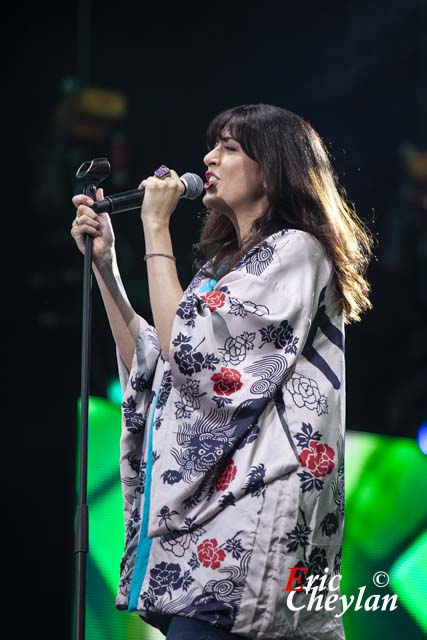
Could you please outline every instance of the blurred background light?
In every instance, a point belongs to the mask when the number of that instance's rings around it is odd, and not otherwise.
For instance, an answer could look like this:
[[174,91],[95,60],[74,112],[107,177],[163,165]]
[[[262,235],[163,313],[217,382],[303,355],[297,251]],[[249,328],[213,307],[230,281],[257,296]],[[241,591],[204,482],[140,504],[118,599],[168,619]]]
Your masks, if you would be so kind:
[[427,531],[414,541],[396,561],[392,567],[390,573],[391,584],[403,604],[424,630],[427,636]]
[[427,455],[427,421],[426,421],[421,424],[417,434],[417,439],[419,447],[422,452]]
[[112,377],[107,386],[106,393],[108,399],[112,404],[120,406],[122,402],[122,394],[121,390],[120,381],[118,377]]

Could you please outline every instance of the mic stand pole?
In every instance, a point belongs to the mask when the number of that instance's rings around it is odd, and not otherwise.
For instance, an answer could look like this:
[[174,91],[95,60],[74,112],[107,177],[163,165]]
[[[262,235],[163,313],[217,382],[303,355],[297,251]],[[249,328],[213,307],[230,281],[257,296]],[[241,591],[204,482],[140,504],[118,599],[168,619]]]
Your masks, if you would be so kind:
[[[90,387],[90,344],[91,334],[92,288],[92,276],[91,272],[92,260],[92,237],[87,234],[85,238],[83,289],[82,340],[81,383],[81,416],[80,439],[79,490],[79,499],[76,512],[76,530],[74,551],[76,555],[76,576],[75,583],[76,599],[74,629],[75,640],[84,640],[85,634],[86,574],[87,555],[89,550],[87,488],[88,446],[89,391]],[[81,178],[84,182],[84,194],[96,201],[96,190],[100,182],[110,174],[110,166],[107,159],[102,158],[83,163],[76,174],[76,178]]]

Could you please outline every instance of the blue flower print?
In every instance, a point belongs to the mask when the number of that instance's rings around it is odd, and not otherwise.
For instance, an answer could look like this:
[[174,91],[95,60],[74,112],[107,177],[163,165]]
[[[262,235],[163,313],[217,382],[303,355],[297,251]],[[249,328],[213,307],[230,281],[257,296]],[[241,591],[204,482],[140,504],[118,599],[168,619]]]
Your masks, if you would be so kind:
[[164,373],[159,390],[157,404],[156,409],[159,409],[165,406],[170,393],[172,388],[172,374],[170,370],[164,371]]
[[287,544],[286,546],[289,553],[295,552],[298,548],[298,545],[302,547],[304,551],[304,558],[306,558],[306,552],[305,548],[309,545],[309,540],[312,530],[307,524],[305,515],[303,510],[300,508],[299,510],[302,517],[302,522],[299,521],[294,528],[290,532],[286,532],[287,538]]
[[239,531],[232,537],[234,538],[227,539],[224,547],[227,552],[232,554],[232,557],[238,560],[241,556],[244,550],[241,544],[241,539],[235,537],[243,532]]
[[256,466],[252,466],[248,476],[247,482],[244,488],[246,494],[250,493],[252,497],[258,497],[264,493],[265,487],[264,479],[266,471],[265,465],[262,463]]
[[170,597],[172,596],[172,591],[182,588],[183,578],[181,575],[181,569],[179,565],[174,563],[167,563],[163,561],[150,570],[150,586],[156,596],[162,596],[167,592]]
[[146,417],[136,411],[136,403],[133,397],[129,396],[127,400],[122,403],[123,413],[126,427],[129,432],[134,433],[140,433],[144,428],[146,421]]
[[181,372],[186,376],[190,376],[201,371],[203,367],[204,357],[201,352],[192,353],[194,348],[189,344],[182,344],[179,351],[174,354],[174,358]]
[[332,512],[326,514],[321,523],[322,534],[325,536],[330,537],[338,530],[338,519],[336,514]]
[[[174,355],[175,362],[176,362],[181,373],[187,376],[191,376],[205,369],[213,370],[216,368],[213,366],[221,361],[213,354],[203,354],[199,351],[196,350],[204,340],[204,337],[194,348],[187,342],[176,342],[181,345],[179,351],[176,351]],[[175,340],[179,341],[179,337]]]
[[275,349],[284,349],[284,353],[291,353],[295,355],[297,352],[297,345],[299,341],[298,337],[293,335],[293,327],[289,324],[287,320],[283,320],[279,325],[269,325],[268,327],[260,329],[262,344],[260,348],[266,343],[274,342]]
[[196,311],[195,309],[193,296],[192,295],[188,297],[184,301],[180,303],[177,311],[177,315],[183,320],[185,321],[185,325],[194,328],[195,326],[195,317]]

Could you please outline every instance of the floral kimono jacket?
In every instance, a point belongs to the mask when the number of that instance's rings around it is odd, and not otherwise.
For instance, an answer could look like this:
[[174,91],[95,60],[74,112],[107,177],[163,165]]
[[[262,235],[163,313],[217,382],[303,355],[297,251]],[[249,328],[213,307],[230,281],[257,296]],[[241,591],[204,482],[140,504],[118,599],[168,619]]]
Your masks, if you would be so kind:
[[[343,640],[344,634],[340,607],[308,610],[308,590],[300,591],[309,575],[339,577],[344,514],[344,459],[345,391],[344,330],[332,264],[320,242],[306,231],[285,229],[276,232],[245,254],[233,270],[217,281],[202,277],[198,271],[180,301],[173,324],[168,362],[163,359],[155,329],[142,319],[130,373],[118,356],[123,395],[120,469],[124,500],[126,537],[116,607],[135,613],[165,633],[172,615],[192,617],[241,636],[261,640]],[[299,590],[290,607],[286,587],[293,568],[299,568]]]

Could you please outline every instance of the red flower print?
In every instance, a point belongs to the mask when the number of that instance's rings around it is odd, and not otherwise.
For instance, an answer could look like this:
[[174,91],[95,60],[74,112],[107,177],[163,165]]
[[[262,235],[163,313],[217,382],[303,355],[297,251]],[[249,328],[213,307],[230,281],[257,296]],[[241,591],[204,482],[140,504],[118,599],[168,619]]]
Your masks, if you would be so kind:
[[217,481],[214,488],[218,491],[223,491],[228,488],[229,484],[233,481],[235,477],[237,472],[237,468],[233,460],[231,460],[221,474]]
[[331,473],[335,465],[333,461],[335,454],[334,450],[326,444],[322,444],[313,440],[311,440],[307,449],[303,449],[300,455],[300,459],[303,466],[308,468],[314,477],[323,477]]
[[209,568],[216,569],[220,567],[221,563],[226,557],[225,551],[217,548],[217,540],[214,538],[210,539],[207,539],[197,546],[198,556],[199,561],[206,567]]
[[226,395],[228,396],[239,390],[243,385],[240,380],[241,376],[240,372],[238,370],[222,367],[220,372],[214,374],[211,379],[214,383],[214,392],[220,396]]
[[225,297],[225,292],[218,290],[214,290],[200,296],[207,304],[210,310],[213,311],[218,308],[222,307],[224,305]]

